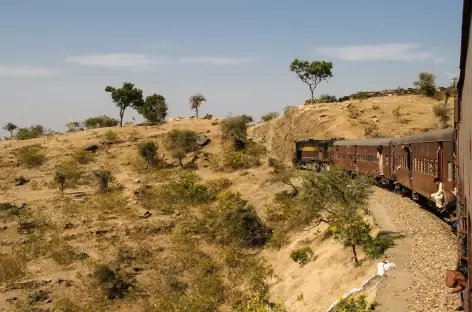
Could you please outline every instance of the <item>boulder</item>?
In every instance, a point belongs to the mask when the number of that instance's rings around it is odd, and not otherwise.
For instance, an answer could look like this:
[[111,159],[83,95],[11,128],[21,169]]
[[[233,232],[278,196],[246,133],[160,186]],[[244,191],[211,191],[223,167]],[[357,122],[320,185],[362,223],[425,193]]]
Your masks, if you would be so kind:
[[96,152],[98,149],[99,148],[98,145],[94,144],[90,144],[92,145],[87,145],[84,149],[84,150],[89,151]]
[[199,134],[199,135],[196,142],[197,144],[198,145],[202,147],[206,145],[211,141],[209,137],[207,135],[203,134]]

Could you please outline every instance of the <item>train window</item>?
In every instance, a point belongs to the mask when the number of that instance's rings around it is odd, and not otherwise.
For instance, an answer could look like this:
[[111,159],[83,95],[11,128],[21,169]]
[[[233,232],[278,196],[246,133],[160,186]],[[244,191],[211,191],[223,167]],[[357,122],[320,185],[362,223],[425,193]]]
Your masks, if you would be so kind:
[[447,178],[449,182],[452,182],[453,180],[453,176],[452,178],[453,173],[453,169],[452,162],[448,161],[448,168],[447,166],[448,174],[448,178]]
[[434,162],[434,176],[437,177],[439,176],[438,173],[439,175],[438,170],[438,162],[436,159]]
[[389,165],[389,157],[388,154],[385,158],[386,165]]
[[428,160],[428,174],[432,176],[434,176],[434,169],[433,160]]
[[424,173],[424,159],[420,159],[420,172],[423,173]]

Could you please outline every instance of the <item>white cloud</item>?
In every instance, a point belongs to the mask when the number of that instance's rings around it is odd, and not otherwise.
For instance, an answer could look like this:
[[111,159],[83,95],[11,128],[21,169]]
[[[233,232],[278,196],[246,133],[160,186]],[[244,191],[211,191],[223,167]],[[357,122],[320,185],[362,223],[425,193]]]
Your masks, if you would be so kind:
[[67,57],[66,60],[68,62],[91,66],[108,68],[115,69],[128,69],[137,70],[148,69],[155,64],[165,62],[162,60],[156,59],[143,54],[121,53],[114,53],[110,54],[93,54],[77,56]]
[[421,60],[426,60],[431,59],[437,61],[441,60],[432,55],[431,52],[421,50],[419,44],[399,43],[382,43],[378,44],[351,45],[341,46],[324,46],[315,48],[316,53],[348,61],[365,61],[388,60],[404,61]]
[[205,64],[217,66],[235,65],[249,62],[253,60],[245,58],[225,57],[184,57],[175,59],[159,56],[151,56],[144,54],[110,53],[112,54],[94,54],[74,56],[65,58],[67,62],[76,63],[82,65],[116,69],[144,70],[149,69],[153,69],[155,64],[177,64],[181,63],[192,64]]
[[234,65],[252,62],[253,60],[247,58],[227,57],[186,57],[179,59],[180,64],[181,63],[204,64],[214,65],[217,66]]
[[58,75],[58,71],[51,68],[39,66],[24,65],[14,66],[4,65],[0,65],[0,76],[9,77],[23,78],[28,77],[50,77]]

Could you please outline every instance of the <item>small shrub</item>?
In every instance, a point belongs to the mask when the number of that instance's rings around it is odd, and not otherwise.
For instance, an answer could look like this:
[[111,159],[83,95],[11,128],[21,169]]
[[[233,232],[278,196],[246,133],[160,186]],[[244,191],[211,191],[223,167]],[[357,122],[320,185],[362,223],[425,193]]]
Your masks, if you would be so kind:
[[118,140],[118,134],[112,130],[108,130],[104,133],[103,137],[106,141],[110,142],[114,142]]
[[370,96],[368,92],[365,92],[361,91],[359,92],[358,92],[350,96],[351,99],[364,100],[369,98]]
[[228,142],[232,142],[234,146],[238,149],[242,149],[246,146],[247,142],[247,124],[253,120],[250,116],[241,115],[243,116],[231,117],[224,120],[220,123],[220,127],[222,134],[222,139]]
[[279,113],[275,112],[270,112],[272,113],[268,113],[262,116],[261,119],[263,122],[267,122],[278,117],[279,115]]
[[303,266],[307,263],[314,254],[313,250],[309,247],[308,246],[295,250],[291,252],[290,256],[294,262],[296,262]]
[[128,135],[128,141],[134,142],[138,141],[141,137],[140,133],[135,129],[132,130],[134,131],[131,131]]
[[221,178],[216,178],[209,180],[205,181],[205,184],[208,188],[211,193],[216,194],[217,194],[229,188],[232,184],[231,180],[225,177],[219,177]]
[[16,138],[19,140],[24,140],[36,138],[43,136],[46,132],[45,128],[41,125],[34,125],[27,128],[19,128],[17,131]]
[[68,127],[68,132],[75,132],[81,129],[81,123],[76,121],[72,121],[67,123],[66,124],[67,129]]
[[364,251],[369,258],[376,259],[382,257],[387,249],[391,248],[394,244],[393,239],[389,236],[385,235],[381,235],[376,238],[371,238],[367,239],[363,246]]
[[319,98],[320,101],[327,102],[336,102],[337,99],[336,96],[327,94],[321,94]]
[[211,119],[214,117],[212,115],[207,113],[203,118],[204,119]]
[[89,118],[84,121],[84,126],[89,129],[92,128],[113,127],[118,125],[119,124],[119,120],[109,117],[105,115],[101,115],[103,116],[91,117]]
[[87,164],[94,160],[95,154],[92,152],[84,150],[76,150],[71,155],[74,160],[80,164]]
[[24,261],[23,262],[24,257],[19,255],[0,254],[0,284],[5,284],[13,281],[18,280],[24,276],[26,271],[26,265]]
[[61,265],[68,265],[72,263],[74,259],[73,256],[74,255],[72,246],[65,242],[58,239],[55,239],[50,242],[51,249],[50,256],[55,262]]
[[446,106],[441,103],[437,103],[433,108],[433,112],[435,116],[439,121],[442,128],[447,128],[448,124],[450,120],[450,114],[449,110]]
[[401,118],[397,121],[401,124],[407,124],[411,122],[412,121],[406,118]]
[[297,109],[297,107],[293,106],[288,106],[284,108],[284,116],[285,116],[290,113],[290,112],[298,110]]
[[108,190],[109,183],[111,178],[111,174],[109,171],[101,170],[94,170],[93,173],[97,179],[99,183],[99,188],[100,192],[107,192]]
[[393,116],[397,119],[400,119],[402,115],[401,112],[401,108],[403,107],[400,105],[398,106],[392,110],[392,112]]
[[122,274],[119,274],[108,266],[106,265],[98,265],[93,274],[98,283],[104,291],[108,299],[121,299],[131,290],[132,284],[128,281],[125,278]]
[[139,152],[142,158],[146,161],[147,165],[147,169],[149,169],[156,161],[157,149],[157,145],[153,142],[148,142],[141,144],[139,147]]
[[70,163],[66,163],[59,165],[56,169],[56,170],[54,178],[54,183],[59,184],[61,193],[65,190],[66,182],[69,181],[71,185],[72,183],[77,181],[81,176],[81,172],[77,170],[76,166],[74,164]]
[[358,108],[354,105],[351,104],[348,108],[348,115],[349,117],[354,119],[358,118],[361,114],[361,113]]
[[192,204],[202,204],[210,201],[213,197],[208,187],[203,183],[201,178],[193,171],[185,171],[179,175],[176,181],[172,181],[168,186],[168,190],[172,196],[176,199]]
[[33,145],[25,146],[20,148],[16,150],[18,161],[19,163],[29,168],[37,167],[43,164],[46,159],[46,155],[43,152],[43,148],[39,145],[35,144],[37,145]]
[[182,159],[186,156],[187,153],[193,152],[198,150],[197,139],[198,141],[198,135],[196,132],[189,130],[185,130],[175,129],[167,133],[166,143],[169,150],[171,150],[173,158],[178,159],[180,165],[183,167]]
[[372,107],[373,110],[379,110],[380,108],[380,106],[376,104],[373,104]]
[[352,295],[346,298],[340,299],[337,303],[333,310],[333,312],[365,312],[367,309],[367,304],[366,295],[362,294],[363,295]]

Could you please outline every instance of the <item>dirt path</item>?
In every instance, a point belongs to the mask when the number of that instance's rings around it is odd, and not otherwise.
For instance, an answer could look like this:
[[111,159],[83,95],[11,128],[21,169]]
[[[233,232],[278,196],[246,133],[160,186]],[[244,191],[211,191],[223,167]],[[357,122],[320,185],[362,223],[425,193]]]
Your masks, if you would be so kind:
[[376,301],[381,304],[375,311],[386,312],[394,311],[399,312],[405,311],[412,312],[442,312],[453,311],[459,304],[458,295],[450,295],[444,283],[444,275],[446,270],[456,267],[456,239],[446,224],[410,200],[382,189],[376,189],[372,201],[371,207],[375,220],[384,231],[388,231],[397,237],[395,246],[387,252],[387,258],[396,264],[396,268],[386,273],[386,277],[378,287]]

